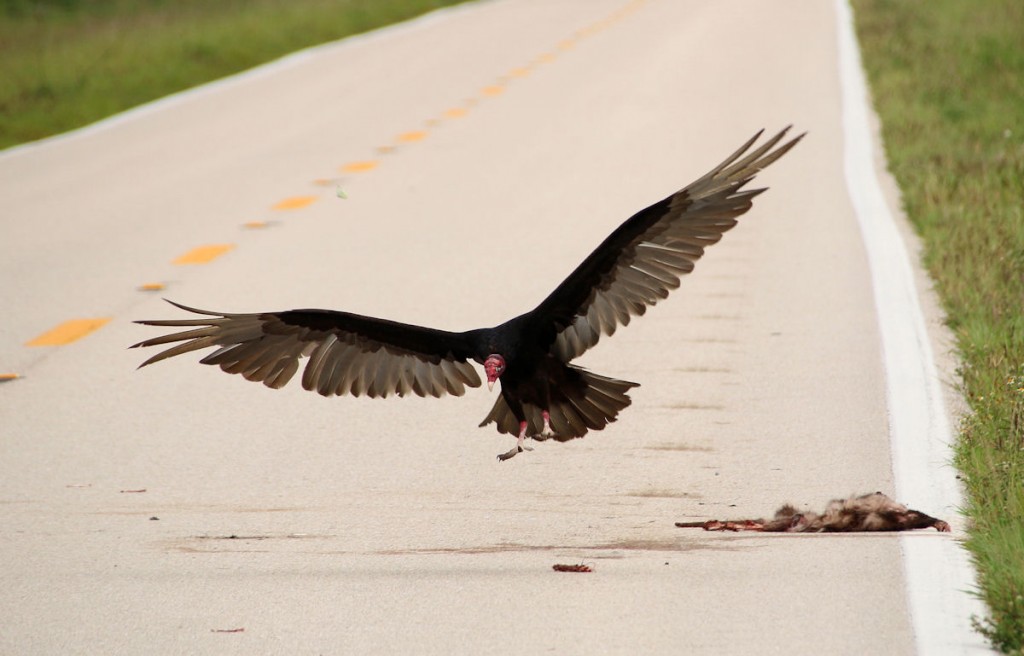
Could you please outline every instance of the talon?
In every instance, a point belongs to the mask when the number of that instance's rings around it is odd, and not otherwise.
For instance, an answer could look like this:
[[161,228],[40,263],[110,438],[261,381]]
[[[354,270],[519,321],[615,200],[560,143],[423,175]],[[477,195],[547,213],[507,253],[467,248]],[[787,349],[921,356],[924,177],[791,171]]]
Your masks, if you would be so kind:
[[504,453],[497,456],[499,461],[505,461],[526,450],[529,451],[533,451],[532,447],[525,446],[524,443],[526,437],[527,425],[527,421],[520,421],[520,431],[517,440],[516,446],[512,449]]
[[497,456],[498,461],[504,461],[509,459],[520,453],[523,449],[517,445],[510,450]]

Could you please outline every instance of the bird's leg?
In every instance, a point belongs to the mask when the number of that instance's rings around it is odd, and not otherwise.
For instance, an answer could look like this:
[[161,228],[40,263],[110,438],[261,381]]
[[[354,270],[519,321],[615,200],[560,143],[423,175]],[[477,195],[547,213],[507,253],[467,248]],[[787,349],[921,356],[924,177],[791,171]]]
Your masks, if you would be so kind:
[[499,461],[504,461],[511,458],[525,450],[532,450],[531,447],[524,446],[524,442],[526,437],[527,425],[527,421],[520,421],[520,430],[517,441],[516,446],[504,453],[497,456]]
[[555,434],[550,425],[550,416],[548,410],[542,411],[543,423],[543,427],[541,435],[545,437],[553,437]]

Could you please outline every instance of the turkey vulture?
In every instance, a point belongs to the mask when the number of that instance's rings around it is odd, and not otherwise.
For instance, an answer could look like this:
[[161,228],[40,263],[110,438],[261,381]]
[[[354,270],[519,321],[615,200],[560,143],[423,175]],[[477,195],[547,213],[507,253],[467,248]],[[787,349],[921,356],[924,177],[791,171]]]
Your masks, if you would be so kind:
[[167,302],[203,318],[137,321],[146,325],[186,329],[142,341],[133,348],[179,343],[147,359],[141,366],[207,347],[220,347],[200,361],[275,389],[283,386],[298,372],[300,359],[308,357],[302,376],[303,388],[325,395],[384,397],[412,393],[422,396],[460,395],[482,383],[471,361],[483,364],[489,389],[500,379],[502,391],[480,427],[493,422],[499,432],[518,436],[515,447],[497,457],[503,461],[523,451],[525,438],[569,440],[603,428],[632,402],[627,393],[639,384],[602,376],[569,363],[598,342],[669,294],[710,245],[715,244],[764,189],[742,189],[759,172],[791,149],[803,134],[779,146],[789,127],[751,151],[763,129],[714,169],[681,190],[635,214],[616,229],[535,309],[493,328],[451,332],[338,311],[309,309],[241,314],[212,312]]

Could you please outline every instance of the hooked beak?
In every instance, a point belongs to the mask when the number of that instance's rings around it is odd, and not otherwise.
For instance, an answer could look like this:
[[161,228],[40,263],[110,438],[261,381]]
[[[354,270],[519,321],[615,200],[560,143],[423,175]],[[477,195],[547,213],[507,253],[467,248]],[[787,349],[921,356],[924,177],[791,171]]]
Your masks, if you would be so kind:
[[493,386],[505,369],[505,361],[503,357],[496,354],[492,354],[483,362],[489,391],[493,391]]

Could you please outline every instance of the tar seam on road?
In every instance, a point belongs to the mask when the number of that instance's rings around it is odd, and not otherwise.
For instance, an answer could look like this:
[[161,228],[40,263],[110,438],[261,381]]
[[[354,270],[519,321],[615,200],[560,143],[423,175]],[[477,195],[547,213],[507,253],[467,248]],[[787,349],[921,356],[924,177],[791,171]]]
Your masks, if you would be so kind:
[[[844,169],[847,187],[860,227],[869,262],[885,367],[890,437],[897,497],[945,516],[958,513],[963,501],[952,463],[952,435],[936,365],[915,284],[911,261],[875,171],[869,95],[860,57],[849,0],[836,0],[836,5],[844,144]],[[968,552],[953,539],[920,539],[914,536],[900,537],[906,580],[908,605],[918,654],[991,653],[984,640],[971,626],[971,617],[985,615],[985,607],[972,593],[978,588]]]

